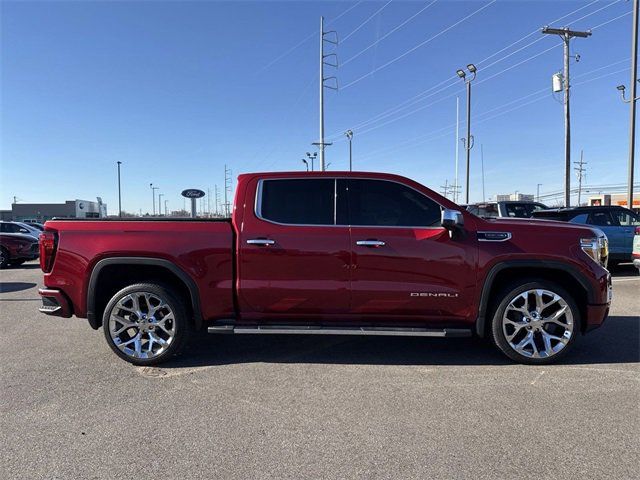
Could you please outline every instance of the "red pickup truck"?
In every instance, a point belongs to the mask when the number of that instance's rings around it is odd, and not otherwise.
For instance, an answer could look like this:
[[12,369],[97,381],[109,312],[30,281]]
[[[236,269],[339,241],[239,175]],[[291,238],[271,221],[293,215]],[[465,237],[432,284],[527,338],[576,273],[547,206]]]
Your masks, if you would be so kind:
[[587,226],[530,219],[480,219],[442,196],[407,178],[389,174],[354,172],[299,172],[240,175],[231,220],[48,220],[40,242],[41,265],[44,275],[41,311],[49,315],[86,317],[94,330],[102,327],[108,344],[121,358],[138,365],[157,364],[180,352],[192,331],[206,329],[210,333],[391,335],[449,337],[476,335],[490,339],[502,352],[515,361],[536,364],[552,362],[566,353],[580,335],[602,324],[608,313],[611,297],[611,279],[606,267],[607,243],[602,233]]

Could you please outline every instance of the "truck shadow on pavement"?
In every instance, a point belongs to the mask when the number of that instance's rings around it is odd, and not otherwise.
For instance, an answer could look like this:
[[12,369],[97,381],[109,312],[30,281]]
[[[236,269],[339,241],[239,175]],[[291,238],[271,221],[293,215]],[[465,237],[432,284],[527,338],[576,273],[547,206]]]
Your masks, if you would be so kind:
[[6,293],[17,292],[21,291],[28,290],[37,286],[37,283],[23,282],[0,282],[0,293]]
[[[304,335],[211,335],[203,334],[193,339],[184,355],[162,365],[164,369],[260,362],[275,363],[349,364],[358,365],[452,365],[507,365],[514,364],[487,342],[477,338],[441,339],[419,337],[360,337]],[[603,327],[579,338],[572,351],[558,363],[566,365],[640,363],[640,316],[614,316],[607,319]]]

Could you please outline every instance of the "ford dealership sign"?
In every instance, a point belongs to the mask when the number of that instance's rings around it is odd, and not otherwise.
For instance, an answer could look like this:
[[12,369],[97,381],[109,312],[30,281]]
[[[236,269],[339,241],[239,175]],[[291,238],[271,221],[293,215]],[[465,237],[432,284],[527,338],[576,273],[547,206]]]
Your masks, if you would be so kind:
[[182,192],[182,196],[188,198],[200,198],[205,196],[205,192],[201,190],[197,189],[187,189],[183,191]]

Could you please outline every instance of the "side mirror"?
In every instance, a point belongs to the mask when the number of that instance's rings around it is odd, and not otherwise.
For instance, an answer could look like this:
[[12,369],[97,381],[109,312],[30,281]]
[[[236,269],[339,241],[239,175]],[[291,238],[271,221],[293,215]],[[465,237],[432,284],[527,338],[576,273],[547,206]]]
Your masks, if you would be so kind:
[[464,226],[464,218],[461,212],[456,210],[448,209],[444,209],[442,212],[441,223],[442,227],[448,230],[452,233],[462,230]]

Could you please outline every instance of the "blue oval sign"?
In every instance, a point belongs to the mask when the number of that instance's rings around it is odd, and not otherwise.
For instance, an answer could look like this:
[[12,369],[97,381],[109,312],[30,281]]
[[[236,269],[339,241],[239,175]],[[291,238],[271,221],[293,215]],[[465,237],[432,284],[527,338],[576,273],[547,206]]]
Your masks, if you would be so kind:
[[182,192],[182,196],[188,198],[200,198],[205,196],[205,192],[201,190],[197,189],[187,189],[183,191]]

